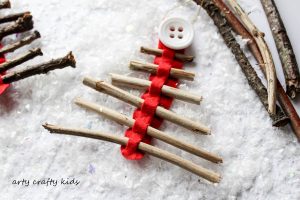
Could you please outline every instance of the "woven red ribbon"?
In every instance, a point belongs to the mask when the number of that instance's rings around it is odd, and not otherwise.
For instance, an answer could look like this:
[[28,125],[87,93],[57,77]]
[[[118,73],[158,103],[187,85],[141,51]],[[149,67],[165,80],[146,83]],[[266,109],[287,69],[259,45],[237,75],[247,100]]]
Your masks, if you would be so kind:
[[[2,80],[2,75],[5,75],[5,73],[1,73],[3,74],[0,73],[0,95],[9,87],[9,84],[4,84]],[[0,64],[5,62],[6,61],[5,56],[0,54]],[[0,43],[0,49],[3,47]]]
[[[144,153],[138,150],[138,146],[140,142],[143,142],[149,144],[151,143],[151,137],[147,133],[147,129],[149,125],[157,129],[161,126],[163,120],[155,115],[155,113],[157,106],[161,106],[167,109],[169,109],[172,103],[173,98],[168,97],[161,94],[161,89],[164,84],[171,87],[177,87],[178,81],[177,79],[171,78],[169,77],[171,67],[180,69],[183,67],[183,63],[176,60],[174,60],[174,55],[177,51],[170,49],[165,46],[159,41],[158,48],[163,50],[162,56],[156,56],[153,63],[159,66],[156,74],[150,75],[149,80],[151,81],[151,85],[143,95],[140,97],[144,99],[142,106],[134,111],[133,116],[135,120],[133,127],[126,130],[125,136],[129,138],[128,142],[126,146],[121,146],[121,151],[123,156],[128,159],[133,160],[138,160],[143,159]],[[180,51],[181,54],[183,51]]]

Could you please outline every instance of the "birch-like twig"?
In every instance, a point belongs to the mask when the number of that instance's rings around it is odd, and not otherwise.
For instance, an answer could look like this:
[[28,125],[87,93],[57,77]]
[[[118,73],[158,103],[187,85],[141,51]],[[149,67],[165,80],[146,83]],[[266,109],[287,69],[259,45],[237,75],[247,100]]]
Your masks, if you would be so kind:
[[[219,174],[195,164],[192,162],[184,159],[176,155],[160,149],[151,145],[142,142],[138,145],[138,149],[148,154],[166,161],[178,166],[199,176],[205,179],[214,183],[220,182],[221,178]],[[116,136],[111,134],[107,134],[99,131],[93,131],[85,129],[79,129],[67,128],[59,126],[51,125],[46,123],[42,126],[46,129],[51,133],[63,134],[83,137],[101,140],[118,144],[122,145],[126,145],[128,141],[128,138],[121,136]]]
[[[147,130],[147,134],[150,136],[165,142],[176,147],[193,154],[198,156],[215,163],[222,163],[222,158],[217,155],[211,153],[207,151],[187,143],[177,139],[161,131],[150,126],[148,126]],[[130,127],[131,129],[135,122],[135,120],[117,112],[106,107],[93,103],[78,98],[75,101],[76,104],[85,108],[93,111],[109,119],[118,123],[129,127]]]
[[[105,81],[98,81],[91,78],[90,78],[85,77],[83,81],[84,84],[100,92],[107,94],[123,101],[139,108],[141,108],[142,105],[144,101],[142,98],[133,95],[127,92],[109,84],[104,82]],[[158,106],[155,112],[157,116],[181,126],[193,131],[197,133],[208,134],[210,134],[211,130],[206,126],[195,121],[184,117],[164,108],[160,106]]]
[[229,5],[233,9],[235,13],[240,19],[242,23],[243,23],[255,40],[257,44],[261,54],[263,58],[266,71],[266,76],[268,87],[267,86],[268,94],[268,109],[271,114],[275,114],[276,112],[276,81],[277,77],[276,76],[276,72],[272,56],[268,47],[264,39],[264,33],[260,32],[256,26],[253,23],[249,17],[235,0],[227,0]]
[[[150,81],[142,79],[115,74],[111,73],[112,83],[114,85],[129,87],[129,88],[142,89],[144,90],[150,87],[151,83]],[[180,100],[187,102],[193,103],[199,105],[202,100],[202,97],[183,90],[165,85],[163,85],[162,90],[161,90],[164,95]]]

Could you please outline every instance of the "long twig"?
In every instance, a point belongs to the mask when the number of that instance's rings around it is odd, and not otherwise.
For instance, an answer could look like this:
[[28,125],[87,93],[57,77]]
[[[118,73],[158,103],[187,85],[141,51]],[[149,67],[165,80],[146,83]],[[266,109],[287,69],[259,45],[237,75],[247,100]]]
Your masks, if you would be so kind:
[[[219,174],[195,164],[192,162],[184,159],[176,155],[147,144],[142,142],[138,145],[138,149],[148,154],[166,161],[178,166],[199,176],[205,179],[214,183],[220,182],[221,178]],[[107,134],[99,131],[94,131],[83,129],[79,129],[67,128],[59,126],[51,125],[46,123],[42,126],[46,129],[51,133],[64,134],[89,138],[102,140],[122,145],[126,145],[128,141],[128,138],[120,136],[116,136],[111,134]]]
[[31,43],[32,42],[37,39],[41,37],[40,33],[38,31],[34,31],[33,33],[17,42],[5,46],[1,49],[0,50],[0,54],[3,54],[15,51],[17,49]]
[[29,52],[14,59],[9,61],[3,62],[5,63],[0,64],[0,73],[4,72],[23,63],[32,59],[36,57],[37,56],[42,56],[43,54],[40,48],[35,48],[37,49],[29,50]]
[[9,0],[3,0],[5,1],[0,1],[0,9],[12,8],[11,7],[11,5]]
[[0,23],[5,23],[9,22],[16,21],[18,18],[23,17],[26,15],[28,15],[32,14],[28,11],[19,13],[11,14],[5,16],[1,16],[0,19]]
[[[215,163],[222,163],[222,158],[217,155],[211,153],[207,151],[187,143],[173,137],[161,131],[150,126],[148,126],[147,130],[147,134],[150,136],[165,142],[169,144],[191,153],[198,156]],[[103,116],[120,124],[127,126],[131,128],[134,124],[135,120],[117,112],[106,107],[93,103],[86,101],[82,99],[79,98],[75,100],[75,103],[80,106],[93,111]]]
[[300,92],[300,77],[299,70],[295,55],[290,41],[286,30],[282,20],[275,3],[274,0],[261,0],[264,9],[268,19],[269,24],[275,40],[275,43],[277,47],[281,61],[286,82],[287,94],[292,98],[296,98],[296,93]]
[[[220,11],[214,4],[212,0],[192,0],[196,3],[204,8],[208,14],[212,19],[219,30],[226,44],[231,50],[240,66],[246,77],[250,86],[251,86],[258,96],[260,100],[263,104],[266,110],[268,111],[268,97],[267,90],[263,84],[248,60],[240,46],[236,40],[232,32],[231,31],[231,27],[224,16]],[[269,114],[273,122],[273,126],[284,126],[290,121],[278,106],[275,111],[277,111],[275,115],[270,113]]]
[[51,61],[33,66],[26,67],[25,69],[7,74],[3,76],[2,75],[2,79],[3,83],[10,83],[15,82],[28,77],[40,74],[45,74],[50,71],[57,69],[61,69],[70,66],[74,68],[75,68],[76,64],[76,62],[72,52],[70,52],[64,57],[60,58],[51,60]]
[[[151,83],[152,82],[147,80],[131,77],[129,77],[121,75],[111,73],[112,84],[115,85],[138,89],[144,89],[144,90],[150,87]],[[197,95],[177,88],[170,87],[166,85],[162,85],[162,94],[163,94],[170,97],[187,102],[193,103],[199,105],[202,100],[202,96]]]
[[[263,72],[265,75],[265,67],[263,64],[264,62],[257,45],[256,44],[253,37],[251,35],[225,4],[224,4],[222,0],[213,0],[216,5],[222,12],[225,16],[227,20],[230,24],[235,32],[240,35],[245,39],[248,39],[248,45],[250,50],[257,61]],[[281,106],[285,113],[290,119],[291,125],[295,134],[300,142],[300,120],[299,115],[298,115],[296,110],[285,92],[281,84],[278,79],[276,80],[277,84],[277,90],[278,100]]]
[[1,28],[0,31],[0,39],[1,39],[6,36],[13,34],[27,31],[32,29],[33,28],[33,24],[32,17],[30,14],[25,14],[24,16],[19,18],[17,21],[12,24],[10,24]]
[[[138,97],[118,88],[102,81],[98,81],[91,78],[90,78],[85,77],[83,81],[84,84],[98,91],[112,96],[123,101],[139,108],[141,108],[142,105],[144,101],[142,98]],[[160,106],[158,106],[155,112],[157,116],[181,126],[195,132],[195,133],[210,134],[211,130],[206,126],[200,123],[190,119],[184,117],[164,108]]]

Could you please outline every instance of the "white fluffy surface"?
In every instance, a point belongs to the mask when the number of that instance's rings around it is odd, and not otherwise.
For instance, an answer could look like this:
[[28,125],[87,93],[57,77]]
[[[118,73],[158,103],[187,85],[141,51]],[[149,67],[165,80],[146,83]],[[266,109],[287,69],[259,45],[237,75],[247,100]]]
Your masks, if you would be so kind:
[[[89,128],[119,135],[123,135],[124,127],[78,107],[73,102],[74,98],[80,96],[111,108],[130,116],[134,108],[117,100],[96,92],[82,85],[81,80],[86,74],[100,79],[109,80],[108,72],[112,72],[138,77],[147,77],[147,74],[130,71],[127,66],[130,59],[139,59],[151,62],[153,57],[142,55],[137,51],[141,45],[153,47],[157,45],[157,29],[166,12],[182,1],[172,0],[157,1],[153,0],[51,0],[47,1],[35,0],[12,0],[13,12],[30,10],[34,16],[35,28],[41,32],[43,39],[32,45],[42,47],[44,56],[27,63],[30,64],[62,56],[72,49],[77,59],[77,68],[60,70],[15,83],[0,99],[0,169],[0,191],[2,200],[23,199],[163,199],[210,199],[246,199],[295,200],[300,199],[300,148],[290,128],[272,128],[270,119],[259,100],[249,86],[244,76],[230,51],[226,46],[209,16],[202,9],[195,25],[195,40],[188,52],[196,56],[195,63],[191,65],[186,65],[186,69],[198,73],[195,82],[181,82],[180,88],[193,91],[204,96],[205,100],[198,106],[175,101],[172,107],[173,111],[211,126],[213,131],[211,136],[196,135],[191,132],[165,121],[161,129],[173,136],[219,154],[224,158],[224,164],[217,166],[158,141],[154,140],[154,145],[170,151],[220,173],[223,178],[220,184],[212,184],[188,172],[173,165],[149,156],[140,161],[127,161],[120,155],[119,146],[106,142],[76,137],[49,134],[41,125],[46,122],[73,127]],[[14,180],[51,178],[56,179],[73,177],[81,182],[78,186],[18,186],[10,184]],[[169,14],[179,13],[191,18],[196,14],[196,5],[191,4],[176,9]],[[249,2],[244,1],[245,8],[249,11],[258,5],[256,13],[263,14],[258,0]],[[27,47],[7,57],[11,58],[31,47]],[[11,42],[12,37],[5,39],[5,43]],[[138,95],[137,91],[130,91]]]

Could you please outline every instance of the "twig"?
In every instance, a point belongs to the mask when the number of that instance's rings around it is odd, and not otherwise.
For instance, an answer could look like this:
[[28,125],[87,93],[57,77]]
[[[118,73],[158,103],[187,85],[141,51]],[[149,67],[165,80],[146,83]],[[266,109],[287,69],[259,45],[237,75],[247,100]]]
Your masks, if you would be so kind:
[[[194,2],[203,7],[212,19],[219,30],[226,44],[231,50],[240,66],[246,77],[250,86],[254,89],[260,100],[263,104],[266,110],[268,111],[268,96],[267,91],[265,87],[262,83],[260,79],[251,65],[249,61],[240,47],[233,34],[231,31],[231,28],[226,19],[220,11],[214,4],[211,0],[193,0]],[[283,126],[287,124],[289,120],[282,111],[278,106],[276,109],[277,111],[275,115],[268,113],[273,121],[273,126]]]
[[[166,161],[178,166],[199,176],[211,182],[216,183],[220,182],[221,178],[219,174],[195,164],[192,162],[184,159],[176,155],[160,149],[151,145],[141,142],[138,147],[138,149],[148,154]],[[64,127],[52,125],[46,123],[42,126],[46,129],[51,133],[63,134],[77,136],[84,137],[106,141],[122,145],[126,145],[128,141],[128,138],[120,136],[116,136],[111,134],[107,134],[99,131],[94,131],[83,129],[64,128]]]
[[1,50],[0,48],[0,54],[3,54],[15,51],[17,49],[31,43],[32,42],[37,39],[41,37],[39,32],[38,31],[34,31],[33,33],[19,41],[9,45],[4,46]]
[[25,15],[30,15],[30,12],[28,11],[25,12],[13,14],[11,14],[4,16],[0,17],[0,23],[5,23],[15,21],[19,18],[24,16]]
[[268,19],[270,27],[272,31],[279,54],[281,61],[285,77],[286,82],[287,94],[292,98],[296,98],[296,93],[300,92],[300,78],[298,66],[294,52],[290,41],[284,25],[275,3],[274,0],[261,0],[264,9]]
[[[143,54],[144,53],[157,56],[162,56],[163,50],[159,49],[149,48],[145,47],[141,47],[140,50]],[[178,53],[175,53],[174,58],[180,61],[185,62],[192,62],[194,58],[194,56],[186,55]]]
[[239,16],[241,21],[245,26],[246,28],[253,37],[257,44],[264,61],[266,76],[268,87],[268,109],[271,114],[275,114],[276,112],[276,82],[275,80],[277,79],[276,74],[275,68],[272,56],[268,47],[264,39],[264,33],[260,32],[256,26],[253,23],[245,12],[235,0],[227,0],[228,3],[232,8],[237,16]]
[[[90,78],[85,77],[83,81],[84,84],[98,91],[112,96],[123,101],[139,108],[141,107],[144,101],[144,100],[125,91],[106,83],[102,81],[97,81],[91,78]],[[170,121],[174,123],[182,126],[197,133],[210,134],[210,129],[204,125],[196,122],[193,120],[182,117],[182,116],[168,110],[162,107],[158,106],[156,110],[156,115],[166,120]]]
[[[142,79],[115,74],[111,73],[112,83],[113,85],[124,86],[137,89],[146,89],[150,87],[151,83],[150,81]],[[162,90],[162,94],[166,95],[167,96],[172,97],[176,99],[192,103],[197,104],[199,105],[202,99],[202,97],[191,93],[186,91],[164,85],[163,84]]]
[[12,60],[4,62],[5,63],[0,64],[0,73],[4,72],[23,63],[36,57],[37,56],[42,56],[43,54],[40,48],[36,48],[36,49],[31,50],[27,53],[16,58]]
[[[253,55],[257,61],[260,65],[261,69],[264,73],[265,75],[265,67],[263,64],[263,60],[259,50],[255,42],[253,37],[251,35],[240,22],[235,16],[223,2],[222,0],[214,0],[215,3],[217,7],[221,10],[232,27],[237,34],[241,35],[244,39],[248,39],[248,45]],[[281,84],[277,78],[277,90],[278,100],[280,104],[286,115],[290,118],[291,125],[293,129],[293,130],[299,141],[300,141],[300,119],[293,105],[284,90]]]
[[3,0],[5,1],[0,1],[0,9],[12,8],[11,7],[11,5],[9,0]]
[[40,74],[45,74],[50,71],[57,69],[61,69],[70,66],[74,68],[75,68],[76,64],[76,62],[72,52],[70,52],[64,57],[60,58],[51,60],[51,61],[33,66],[27,67],[25,69],[7,74],[3,76],[2,77],[3,83],[10,83],[15,82],[28,77]]
[[[217,155],[211,153],[207,151],[187,143],[170,136],[165,133],[154,128],[150,126],[148,126],[147,130],[147,134],[150,136],[165,142],[176,147],[193,154],[198,156],[215,163],[222,163],[222,158]],[[76,104],[85,108],[93,111],[103,116],[120,124],[127,126],[131,128],[134,124],[135,120],[119,113],[106,107],[80,99],[76,99],[75,102]]]
[[33,24],[32,17],[30,14],[26,14],[22,17],[21,17],[14,23],[1,28],[0,31],[0,39],[1,39],[6,36],[13,34],[27,31],[32,29],[33,28]]
[[[131,68],[129,69],[135,70],[144,71],[148,72],[152,74],[156,74],[157,73],[158,65],[150,63],[145,63],[138,61],[131,61],[129,67]],[[195,73],[182,70],[181,69],[171,68],[170,73],[170,77],[176,78],[193,81],[195,76]]]

